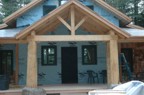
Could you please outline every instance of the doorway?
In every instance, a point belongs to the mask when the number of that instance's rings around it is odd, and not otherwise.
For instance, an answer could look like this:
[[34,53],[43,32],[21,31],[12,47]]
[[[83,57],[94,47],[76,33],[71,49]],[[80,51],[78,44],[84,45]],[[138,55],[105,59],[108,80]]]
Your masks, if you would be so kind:
[[62,66],[61,64],[62,72],[62,82],[63,84],[74,83],[78,83],[78,68],[77,64],[78,66],[77,61],[77,47],[63,47],[61,48],[62,54],[61,52],[62,60]]
[[128,63],[129,63],[130,69],[133,73],[133,49],[131,48],[122,48],[121,50],[122,54],[123,52],[125,56]]

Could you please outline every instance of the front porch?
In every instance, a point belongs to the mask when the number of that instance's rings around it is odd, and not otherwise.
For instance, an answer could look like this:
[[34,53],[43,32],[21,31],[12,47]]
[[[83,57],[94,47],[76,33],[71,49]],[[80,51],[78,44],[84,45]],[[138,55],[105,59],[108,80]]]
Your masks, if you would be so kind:
[[[71,48],[75,48],[74,51],[79,51],[76,53],[80,53],[78,57],[77,58],[77,54],[72,54],[75,52],[70,52],[66,54],[70,56],[74,55],[75,56],[71,57],[69,62],[66,62],[65,65],[71,66],[64,71],[60,69],[61,65],[54,60],[56,51],[54,48],[48,47],[43,47],[42,51],[39,47],[39,44],[46,43],[46,44],[51,43],[55,42],[61,45],[64,43],[86,42],[87,44],[83,43],[80,47],[83,45],[87,45],[90,42],[94,42],[94,46],[96,46],[95,43],[105,43],[105,48],[100,47],[101,50],[97,51],[101,53],[105,52],[104,53],[104,62],[101,61],[97,64],[104,66],[104,68],[103,69],[107,71],[106,73],[107,77],[104,79],[107,79],[107,83],[109,86],[118,84],[119,82],[119,75],[118,52],[118,40],[128,38],[130,35],[122,31],[122,30],[93,12],[74,0],[71,0],[71,1],[53,11],[48,15],[41,19],[41,20],[19,32],[12,40],[8,39],[3,39],[1,40],[1,44],[6,43],[6,44],[10,43],[12,44],[16,43],[17,44],[15,49],[16,51],[16,73],[16,79],[18,83],[18,77],[20,69],[26,73],[24,78],[26,87],[35,88],[37,88],[38,85],[39,75],[46,75],[38,70],[45,70],[49,71],[46,79],[50,78],[52,81],[56,79],[59,73],[61,71],[62,77],[62,79],[67,72],[71,72],[72,73],[66,75],[68,75],[72,78],[73,72],[75,72],[76,76],[75,76],[77,81],[73,82],[74,83],[78,83],[78,77],[79,73],[84,72],[88,70],[92,70],[96,71],[96,65],[93,65],[95,64],[97,60],[95,60],[97,56],[94,53],[96,49],[92,48],[92,49],[84,47],[83,51],[78,48],[78,46],[65,46]],[[69,60],[67,56],[63,57],[62,52],[64,48],[61,47],[57,49],[62,49],[57,53],[61,54],[56,58],[62,63],[66,60],[68,61]],[[49,65],[59,64],[55,66],[59,68],[54,69],[54,67],[50,66],[46,68],[39,69],[39,59],[42,59],[46,61],[41,60],[40,65],[42,62],[45,66],[48,62]],[[84,62],[85,64],[90,63],[92,64],[91,66],[85,65],[85,69],[76,69],[71,69],[72,67],[75,64],[80,65]],[[19,47],[19,44],[25,44],[25,47]],[[22,68],[17,67],[21,64],[23,64]],[[40,51],[41,51],[43,55],[38,55]],[[66,83],[64,82],[58,82],[60,83],[55,83],[57,84]],[[87,78],[84,80],[86,84],[87,82]],[[86,56],[85,57],[84,61],[82,56],[83,56]],[[52,76],[50,75],[57,75],[57,76],[50,77]],[[47,82],[52,83],[52,82],[48,80]],[[24,75],[20,73],[21,77]],[[83,55],[81,55],[81,51],[82,51]],[[81,71],[75,71],[77,70],[83,70]],[[68,63],[73,63],[73,65]],[[91,54],[88,53],[91,51]],[[68,84],[70,83],[72,82],[68,82]],[[72,71],[66,71],[71,70]],[[56,45],[51,45],[54,46]],[[74,62],[72,61],[75,60]],[[106,64],[101,64],[104,63]],[[65,77],[68,78],[70,77]]]

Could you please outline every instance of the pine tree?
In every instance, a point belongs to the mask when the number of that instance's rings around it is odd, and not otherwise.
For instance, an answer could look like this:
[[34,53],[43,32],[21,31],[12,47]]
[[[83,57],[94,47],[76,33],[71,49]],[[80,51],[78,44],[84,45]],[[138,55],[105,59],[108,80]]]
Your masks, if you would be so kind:
[[1,0],[0,3],[1,4],[0,7],[0,21],[2,24],[2,19],[8,16],[23,6],[30,2],[30,0]]

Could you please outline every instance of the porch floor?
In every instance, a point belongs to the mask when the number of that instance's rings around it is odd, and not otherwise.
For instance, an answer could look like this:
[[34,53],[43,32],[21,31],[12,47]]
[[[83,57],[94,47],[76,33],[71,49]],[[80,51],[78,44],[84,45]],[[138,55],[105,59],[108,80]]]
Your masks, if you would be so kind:
[[[53,93],[60,93],[62,95],[67,94],[65,93],[70,94],[75,93],[79,94],[77,93],[84,95],[84,94],[87,95],[88,92],[92,90],[106,90],[107,88],[107,84],[61,84],[57,85],[51,85],[39,86],[39,88],[42,88],[46,90],[47,94],[51,94],[50,95]],[[2,90],[0,91],[0,95],[21,95],[21,94],[23,87],[17,87],[15,88],[14,86],[8,90]]]

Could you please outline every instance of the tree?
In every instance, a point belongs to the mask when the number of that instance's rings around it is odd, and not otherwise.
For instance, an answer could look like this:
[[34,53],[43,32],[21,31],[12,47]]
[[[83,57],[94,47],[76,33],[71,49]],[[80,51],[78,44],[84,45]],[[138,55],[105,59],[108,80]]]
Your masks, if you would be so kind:
[[142,26],[144,26],[142,23],[144,16],[144,0],[105,0],[106,2],[119,10],[125,14],[129,16],[133,19],[134,24]]
[[0,3],[0,13],[1,11],[0,16],[0,21],[2,24],[2,19],[8,16],[20,8],[24,6],[32,0],[1,0]]

